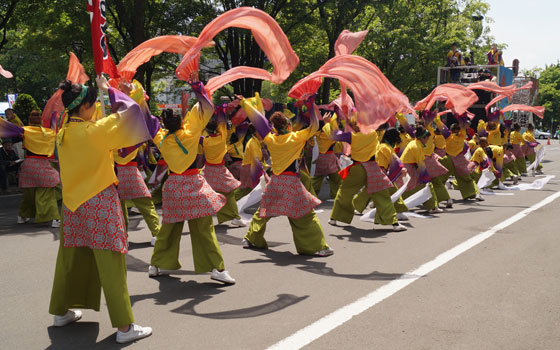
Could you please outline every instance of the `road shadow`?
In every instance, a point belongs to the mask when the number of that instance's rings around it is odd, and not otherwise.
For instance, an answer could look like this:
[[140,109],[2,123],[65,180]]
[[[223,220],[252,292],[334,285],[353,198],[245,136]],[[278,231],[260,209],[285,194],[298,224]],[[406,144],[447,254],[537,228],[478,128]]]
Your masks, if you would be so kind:
[[64,350],[87,349],[105,349],[109,350],[118,349],[122,349],[134,344],[135,342],[124,344],[120,344],[115,342],[116,332],[97,343],[97,338],[99,334],[99,324],[95,322],[83,322],[79,321],[63,327],[57,327],[51,326],[47,328],[48,333],[51,343],[52,344],[45,349],[50,350]]
[[[226,224],[222,224],[220,225],[215,225],[214,227],[218,241],[219,242],[225,244],[237,246],[242,246],[242,240],[245,234],[247,228],[243,231],[243,233],[238,236],[233,236],[235,235],[228,234],[229,230],[236,229],[230,227]],[[287,243],[278,242],[270,241],[266,241],[270,247],[276,247],[287,244]]]
[[276,299],[270,302],[250,307],[213,313],[198,313],[195,309],[195,301],[192,301],[174,310],[174,312],[206,318],[215,319],[237,319],[258,317],[280,311],[296,304],[310,297],[307,295],[300,297],[290,294],[278,294]]
[[251,260],[245,260],[240,262],[240,264],[265,263],[271,263],[277,266],[288,266],[301,265],[296,267],[296,268],[303,271],[329,277],[344,278],[362,280],[381,280],[383,281],[399,279],[416,278],[420,277],[420,276],[403,273],[387,273],[376,271],[365,274],[343,274],[335,272],[331,267],[328,267],[326,262],[314,260],[312,259],[318,259],[317,257],[301,255],[297,255],[290,252],[277,252],[269,250],[258,250],[265,257]]
[[373,239],[383,237],[385,237],[388,233],[393,232],[392,229],[378,229],[380,230],[372,229],[364,229],[352,226],[338,226],[336,227],[350,233],[348,234],[330,234],[328,235],[336,238],[340,240],[345,240],[350,242],[354,242],[372,244],[384,243],[380,241],[369,241],[364,239]]

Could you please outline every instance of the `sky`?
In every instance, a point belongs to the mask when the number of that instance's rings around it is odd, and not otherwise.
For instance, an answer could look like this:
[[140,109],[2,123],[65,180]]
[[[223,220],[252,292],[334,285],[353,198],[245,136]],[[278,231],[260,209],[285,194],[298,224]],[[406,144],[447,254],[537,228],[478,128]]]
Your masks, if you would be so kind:
[[508,48],[503,51],[504,62],[506,66],[510,66],[514,58],[518,58],[520,62],[520,69],[530,69],[537,66],[543,68],[548,64],[556,64],[560,58],[560,0],[486,0],[491,7],[487,16],[493,19],[494,23],[490,23],[491,33],[498,43],[508,43]]

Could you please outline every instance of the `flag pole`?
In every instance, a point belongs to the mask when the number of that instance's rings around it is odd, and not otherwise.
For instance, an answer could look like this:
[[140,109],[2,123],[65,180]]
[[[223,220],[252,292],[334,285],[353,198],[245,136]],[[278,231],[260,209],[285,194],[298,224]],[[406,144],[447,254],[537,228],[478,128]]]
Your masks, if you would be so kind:
[[[101,106],[102,117],[105,118],[106,116],[105,103],[104,98],[104,94],[103,89],[98,89]],[[102,73],[101,73],[97,76],[100,77],[102,76]]]

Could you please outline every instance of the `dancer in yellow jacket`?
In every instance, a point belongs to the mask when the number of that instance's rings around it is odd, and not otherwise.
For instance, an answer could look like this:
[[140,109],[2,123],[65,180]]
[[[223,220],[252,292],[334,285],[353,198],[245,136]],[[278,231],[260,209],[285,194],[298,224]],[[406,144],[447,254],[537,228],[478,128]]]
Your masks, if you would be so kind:
[[25,151],[25,159],[20,167],[19,180],[19,186],[23,191],[22,200],[20,204],[17,222],[21,224],[27,222],[33,217],[36,223],[49,222],[52,227],[60,227],[59,212],[57,202],[57,191],[56,186],[60,184],[59,174],[52,166],[55,141],[55,131],[41,126],[41,114],[37,111],[32,111],[29,117],[30,125],[23,127],[0,119],[0,137],[23,137],[23,147]]
[[523,150],[525,145],[525,141],[521,132],[521,127],[519,123],[513,123],[513,130],[509,135],[510,142],[513,146],[513,153],[516,157],[515,164],[522,176],[527,176],[527,169],[525,157],[526,156]]
[[342,141],[350,144],[353,164],[341,171],[342,183],[338,191],[333,207],[329,224],[334,225],[339,221],[350,224],[354,215],[353,197],[365,186],[376,208],[375,223],[383,225],[392,225],[394,232],[405,231],[406,227],[399,223],[394,205],[391,200],[390,189],[395,187],[386,174],[375,161],[375,155],[379,139],[376,131],[366,134],[359,131],[356,125],[350,123],[355,132],[336,132],[332,137],[337,141]]
[[67,113],[56,139],[62,185],[63,213],[60,239],[49,312],[54,315],[54,326],[63,326],[81,318],[81,311],[69,310],[77,307],[99,311],[101,292],[103,290],[112,325],[118,329],[116,341],[120,343],[133,341],[150,335],[152,331],[150,327],[141,327],[134,324],[127,284],[125,255],[128,251],[128,240],[118,195],[115,185],[118,181],[114,169],[112,150],[133,146],[150,139],[159,124],[156,119],[144,114],[138,105],[126,95],[110,87],[104,78],[98,78],[98,87],[108,91],[113,114],[94,122],[90,121],[95,111],[96,89],[66,81],[59,86],[63,90],[62,99]]
[[269,248],[264,237],[266,229],[266,224],[271,217],[282,216],[287,216],[292,230],[294,243],[299,254],[326,256],[332,255],[334,251],[325,242],[323,230],[317,216],[313,209],[322,202],[308,191],[300,180],[299,169],[300,156],[308,139],[314,135],[318,128],[318,110],[314,103],[314,96],[306,99],[305,104],[310,114],[310,124],[307,128],[294,132],[291,128],[291,124],[288,118],[281,112],[275,112],[270,118],[274,131],[264,116],[264,108],[257,92],[255,98],[241,99],[241,104],[255,128],[269,150],[272,167],[272,175],[263,192],[259,208],[253,216],[249,229],[242,242],[244,248],[254,247],[264,249]]
[[227,200],[224,196],[215,192],[200,173],[195,162],[202,133],[213,114],[214,107],[208,96],[202,83],[198,81],[189,82],[199,102],[182,118],[169,112],[163,116],[163,122],[166,129],[160,129],[154,138],[154,142],[167,162],[170,174],[163,187],[162,202],[162,226],[156,240],[148,272],[150,277],[161,275],[161,270],[175,270],[180,268],[179,257],[179,250],[184,221],[188,221],[195,273],[211,272],[211,279],[234,285],[235,281],[226,270],[211,218],[226,204]]
[[[527,126],[527,130],[523,134],[523,138],[525,142],[525,149],[524,151],[531,165],[536,159],[536,154],[535,149],[539,144],[535,138],[533,134],[534,130],[534,125],[530,123]],[[534,174],[543,174],[542,166],[539,162],[536,167],[536,169],[533,169]]]
[[232,226],[237,227],[242,227],[246,226],[239,215],[235,196],[236,190],[241,184],[231,173],[225,165],[225,156],[227,152],[227,128],[226,111],[227,105],[225,105],[215,107],[214,117],[210,120],[205,129],[207,134],[203,139],[202,143],[205,157],[205,164],[202,170],[202,174],[207,182],[213,190],[225,196],[227,201],[217,214],[218,224],[230,221]]
[[315,165],[315,171],[312,182],[315,193],[318,195],[320,192],[324,178],[328,175],[330,187],[330,198],[335,198],[341,182],[340,176],[338,173],[340,169],[340,162],[334,151],[335,141],[330,138],[331,134],[338,129],[337,115],[331,116],[330,114],[323,117],[325,118],[320,125],[323,124],[316,136],[316,140],[319,152]]

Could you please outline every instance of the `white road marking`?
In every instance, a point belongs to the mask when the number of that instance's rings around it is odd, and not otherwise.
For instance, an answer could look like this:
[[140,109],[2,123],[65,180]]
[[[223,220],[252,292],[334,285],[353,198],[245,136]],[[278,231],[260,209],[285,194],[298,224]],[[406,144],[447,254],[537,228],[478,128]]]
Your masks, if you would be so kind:
[[474,247],[485,240],[491,237],[496,233],[519,221],[532,212],[539,209],[560,197],[560,192],[556,192],[538,203],[522,211],[484,232],[478,234],[449,250],[441,254],[434,259],[422,265],[416,269],[405,274],[400,278],[393,281],[371,292],[365,296],[333,312],[275,344],[269,347],[268,350],[290,350],[299,349],[309,344],[315,340],[326,334],[348,321],[354,316],[358,315],[396,293],[410,284],[445,264],[451,260]]

